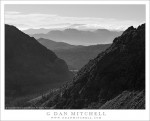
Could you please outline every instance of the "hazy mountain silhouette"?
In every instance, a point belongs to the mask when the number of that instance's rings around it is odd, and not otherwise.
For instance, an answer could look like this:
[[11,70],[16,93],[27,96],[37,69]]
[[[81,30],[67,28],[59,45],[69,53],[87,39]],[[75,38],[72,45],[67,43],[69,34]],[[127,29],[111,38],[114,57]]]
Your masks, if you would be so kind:
[[32,34],[45,34],[49,32],[51,30],[49,29],[42,28],[38,29],[34,29],[30,28],[32,29],[23,30],[23,32],[29,35]]
[[46,47],[51,50],[56,50],[65,49],[69,49],[74,48],[79,46],[72,45],[62,42],[56,42],[48,39],[40,38],[36,40],[38,40],[38,42],[39,42]]
[[69,80],[70,79],[70,73],[68,70],[67,64],[61,59],[56,56],[55,53],[49,50],[38,42],[37,41],[37,40],[32,37],[31,37],[17,29],[16,27],[8,25],[5,25],[5,89],[6,97],[9,96],[21,96],[32,93],[36,93],[46,89],[49,88],[57,87],[64,82]]
[[69,69],[73,69],[78,70],[82,67],[91,59],[95,58],[97,55],[99,53],[107,49],[110,45],[111,44],[90,45],[92,46],[78,46],[72,45],[62,42],[56,42],[48,39],[40,38],[41,39],[37,39],[40,43],[49,49],[54,51],[58,57],[64,60],[65,60],[68,65]]
[[35,37],[36,39],[43,38],[53,40],[59,42],[63,42],[68,43],[74,45],[88,45],[101,44],[105,44],[112,43],[112,40],[116,37],[121,35],[122,33],[123,32],[111,31],[104,29],[100,29],[93,31],[86,31],[74,29],[66,29],[64,30],[53,30],[49,32],[46,34],[37,34],[29,35]]
[[[40,102],[42,103],[36,103],[40,100],[34,100],[34,104],[38,106],[42,106],[47,107],[52,109],[56,108],[57,109],[78,109],[87,108],[91,109],[95,108],[112,109],[145,109],[145,23],[137,28],[130,27],[125,31],[124,31],[122,35],[118,37],[113,40],[113,44],[105,51],[101,53],[94,59],[89,61],[77,74],[73,79],[73,80],[67,83],[57,90],[45,96],[47,97]],[[32,100],[29,105],[32,106]]]

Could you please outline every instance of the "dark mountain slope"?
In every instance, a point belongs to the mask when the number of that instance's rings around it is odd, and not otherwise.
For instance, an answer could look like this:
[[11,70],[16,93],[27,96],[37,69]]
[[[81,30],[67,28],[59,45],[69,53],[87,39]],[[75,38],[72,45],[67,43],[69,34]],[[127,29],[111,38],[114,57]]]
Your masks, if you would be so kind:
[[37,34],[29,35],[35,37],[36,39],[43,38],[53,40],[59,42],[64,42],[74,45],[90,45],[96,43],[101,44],[105,44],[112,43],[112,40],[116,37],[121,35],[122,33],[123,32],[111,31],[104,29],[100,29],[93,31],[86,31],[74,29],[66,29],[62,31],[60,30],[55,30],[51,31],[46,34]]
[[5,83],[6,97],[9,96],[22,96],[26,94],[41,92],[39,91],[44,90],[47,88],[58,87],[58,84],[62,83],[70,79],[68,68],[66,64],[63,60],[58,58],[55,54],[55,53],[49,50],[38,42],[37,41],[36,39],[25,34],[16,28],[16,27],[8,25],[5,25],[5,78]]
[[[128,106],[128,108],[144,108],[145,101],[144,103],[145,94],[143,90],[145,90],[145,25],[143,24],[136,29],[132,27],[130,27],[125,31],[123,33],[120,37],[115,38],[112,45],[104,52],[100,53],[96,58],[92,60],[79,71],[72,81],[68,82],[53,94],[52,96],[48,96],[43,104],[45,107],[63,109],[63,108],[68,109],[92,108],[96,107],[91,107],[93,103],[98,106],[99,109],[102,106],[102,108],[113,108],[119,101],[125,104],[128,104],[129,100],[131,101],[131,105]],[[118,97],[117,96],[121,97],[115,104],[113,104]],[[130,99],[128,100],[123,99],[124,97],[130,98]],[[120,94],[124,91],[129,92],[127,93]],[[127,106],[117,106],[123,108]],[[110,99],[111,102],[107,103]],[[131,99],[129,96],[132,95]],[[134,96],[131,94],[136,94]],[[137,99],[137,103],[136,101],[135,97]],[[136,105],[137,107],[132,106]],[[101,105],[105,104],[104,106]]]
[[[143,90],[145,87],[145,26],[143,25],[141,26],[140,26],[136,29],[132,27],[128,28],[120,37],[115,38],[113,43],[109,49],[108,49],[104,52],[98,55],[94,60],[90,61],[87,65],[82,68],[74,80],[72,85],[68,86],[68,89],[65,90],[63,96],[66,100],[65,102],[64,100],[65,107],[63,105],[63,108],[83,108],[87,106],[86,105],[86,104],[90,104],[91,102],[95,102],[103,100],[109,100],[113,98],[125,90]],[[85,105],[81,105],[81,103],[85,104]],[[57,108],[62,108],[62,107],[57,106],[59,107]]]

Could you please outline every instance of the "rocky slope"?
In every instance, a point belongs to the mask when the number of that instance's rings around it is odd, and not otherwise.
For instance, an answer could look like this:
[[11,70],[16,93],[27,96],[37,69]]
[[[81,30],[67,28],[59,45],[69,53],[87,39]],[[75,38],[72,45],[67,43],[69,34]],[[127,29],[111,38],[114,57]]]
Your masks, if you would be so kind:
[[64,82],[72,78],[70,78],[70,73],[68,69],[67,64],[61,59],[56,56],[55,53],[49,50],[38,42],[37,41],[37,40],[32,37],[29,36],[17,29],[16,27],[8,25],[5,25],[5,78],[5,91],[6,97],[13,96],[24,96],[30,94],[37,93],[43,91],[47,88],[59,87],[57,86],[60,85]]
[[43,106],[48,108],[67,109],[71,109],[94,108],[103,108],[107,109],[126,108],[124,109],[131,108],[141,109],[145,108],[145,91],[144,93],[145,87],[145,26],[144,24],[136,28],[130,27],[125,31],[124,31],[122,35],[114,39],[113,44],[105,51],[99,54],[96,58],[92,60],[81,69],[77,74],[72,81],[69,82],[62,86],[59,90],[49,93],[43,101],[36,106]]
[[145,92],[143,91],[138,92],[140,91],[133,92],[125,91],[113,99],[108,101],[103,105],[97,108],[104,109],[145,109]]

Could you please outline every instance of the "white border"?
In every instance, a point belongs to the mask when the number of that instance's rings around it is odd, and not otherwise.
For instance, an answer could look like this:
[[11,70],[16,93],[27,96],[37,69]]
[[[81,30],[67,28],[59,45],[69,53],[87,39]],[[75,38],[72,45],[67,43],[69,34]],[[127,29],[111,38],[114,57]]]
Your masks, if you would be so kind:
[[[89,111],[96,112],[105,112],[107,116],[103,116],[101,120],[105,121],[108,120],[113,120],[117,121],[126,120],[133,120],[140,121],[138,120],[145,121],[149,121],[149,96],[149,69],[150,65],[149,64],[150,60],[149,55],[149,49],[150,45],[149,40],[149,1],[1,1],[1,48],[0,46],[1,52],[1,120],[12,120],[17,121],[26,120],[34,120],[38,121],[49,120],[53,120],[46,114],[50,112],[52,116],[54,112],[66,112],[70,113],[71,111],[74,112],[91,112]],[[4,48],[4,5],[7,4],[142,4],[146,5],[146,109],[144,110],[5,110],[4,107]],[[68,116],[69,118],[69,113]]]

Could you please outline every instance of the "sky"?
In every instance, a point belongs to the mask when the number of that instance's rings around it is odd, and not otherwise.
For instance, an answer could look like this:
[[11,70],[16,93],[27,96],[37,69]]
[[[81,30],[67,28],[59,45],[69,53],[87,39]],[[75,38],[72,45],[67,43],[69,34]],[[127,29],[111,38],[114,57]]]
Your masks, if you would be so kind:
[[97,4],[91,5],[48,5],[44,4],[40,5],[35,4],[35,5],[25,4],[21,5],[17,4],[18,5],[13,4],[15,5],[5,5],[5,23],[13,25],[17,27],[21,30],[31,29],[38,29],[42,28],[49,29],[60,29],[73,28],[81,30],[89,30],[102,29],[100,28],[106,29],[120,31],[124,30],[130,26],[132,26],[136,27],[141,24],[145,22],[145,5],[99,5]]

